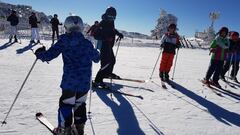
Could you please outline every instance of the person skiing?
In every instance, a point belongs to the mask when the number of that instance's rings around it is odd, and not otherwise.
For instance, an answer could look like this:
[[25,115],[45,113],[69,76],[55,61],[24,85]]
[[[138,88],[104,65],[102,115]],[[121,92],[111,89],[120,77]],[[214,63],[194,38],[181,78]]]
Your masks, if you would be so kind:
[[94,36],[94,34],[96,30],[99,25],[99,23],[100,22],[96,21],[95,20],[94,25],[93,24],[87,32],[88,35],[90,32],[90,36]]
[[13,42],[12,41],[13,36],[14,38],[14,42],[18,42],[17,36],[18,36],[17,30],[17,26],[19,23],[19,16],[18,18],[17,14],[15,10],[12,10],[11,14],[7,17],[7,21],[10,22],[10,30],[9,43]]
[[167,33],[165,33],[162,37],[160,41],[161,48],[163,48],[162,56],[160,64],[159,73],[159,77],[160,77],[162,82],[169,82],[169,73],[172,66],[173,61],[175,53],[175,50],[180,48],[181,45],[179,40],[179,36],[176,32],[177,27],[176,24],[172,23],[168,25],[168,29]]
[[38,20],[35,13],[33,11],[31,15],[29,18],[29,23],[31,26],[31,39],[30,43],[35,43],[34,39],[38,40],[37,41],[37,43],[40,43],[40,38],[39,34],[38,23],[40,23],[40,21],[38,21]]
[[57,39],[58,41],[59,37],[59,30],[58,25],[62,25],[62,23],[60,23],[58,19],[58,15],[56,14],[54,14],[54,16],[51,20],[50,22],[52,26],[52,44],[54,44],[55,33],[56,33]]
[[221,73],[221,76],[220,76],[223,81],[226,81],[225,76],[226,72],[230,69],[230,66],[232,66],[232,68],[230,76],[231,76],[230,78],[237,82],[238,82],[237,78],[236,76],[239,69],[239,58],[237,57],[240,52],[239,35],[239,33],[237,32],[231,32],[230,37],[230,41],[229,39],[230,43],[229,50],[226,61],[224,64],[223,69]]
[[59,40],[46,51],[45,47],[38,48],[35,52],[36,58],[45,61],[49,61],[53,59],[62,54],[63,64],[63,72],[62,81],[60,86],[62,89],[62,94],[59,100],[58,119],[58,126],[55,130],[56,135],[70,135],[74,131],[75,135],[84,135],[84,126],[87,119],[86,112],[86,103],[87,94],[90,88],[91,79],[92,71],[92,61],[97,63],[100,59],[99,52],[94,48],[92,43],[83,36],[82,32],[83,28],[83,24],[82,19],[78,16],[70,16],[65,19],[64,26],[66,30],[66,33],[60,36]]
[[120,78],[119,76],[113,73],[113,69],[116,61],[113,50],[113,48],[115,40],[115,36],[118,35],[121,40],[123,38],[123,34],[119,32],[115,29],[114,22],[115,19],[117,14],[116,9],[113,7],[108,7],[105,12],[102,16],[102,20],[99,24],[99,28],[97,29],[95,33],[94,38],[98,40],[101,40],[101,45],[100,52],[101,66],[96,76],[95,81],[93,84],[94,87],[103,88],[109,88],[103,81],[103,79],[107,77],[110,78]]
[[[212,58],[211,56],[210,64],[206,73],[206,75],[203,81],[203,83],[207,84],[208,85],[212,84],[213,85],[217,87],[221,88],[221,87],[218,81],[219,81],[219,77],[223,67],[226,56],[230,43],[228,38],[227,37],[228,31],[229,31],[227,27],[222,27],[219,31],[216,38],[211,42],[210,47],[210,53],[212,53]],[[212,74],[213,76],[212,80],[210,80]]]

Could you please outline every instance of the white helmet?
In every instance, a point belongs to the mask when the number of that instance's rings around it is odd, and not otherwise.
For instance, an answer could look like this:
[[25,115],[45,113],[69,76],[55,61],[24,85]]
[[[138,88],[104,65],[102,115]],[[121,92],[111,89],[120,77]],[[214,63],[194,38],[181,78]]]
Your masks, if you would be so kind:
[[67,33],[76,32],[82,32],[83,30],[83,23],[82,19],[78,16],[69,16],[65,19],[64,26],[65,28]]

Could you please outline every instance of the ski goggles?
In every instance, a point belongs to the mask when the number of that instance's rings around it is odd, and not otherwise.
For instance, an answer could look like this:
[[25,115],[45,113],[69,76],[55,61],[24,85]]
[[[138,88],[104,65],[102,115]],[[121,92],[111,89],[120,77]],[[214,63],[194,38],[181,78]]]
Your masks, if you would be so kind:
[[109,15],[107,16],[108,20],[110,20],[114,21],[116,18],[116,16],[113,16]]

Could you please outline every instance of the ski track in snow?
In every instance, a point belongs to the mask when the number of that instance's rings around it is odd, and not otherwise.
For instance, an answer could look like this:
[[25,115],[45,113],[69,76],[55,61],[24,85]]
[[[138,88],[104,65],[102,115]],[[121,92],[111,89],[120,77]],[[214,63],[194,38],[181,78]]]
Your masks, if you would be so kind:
[[[116,80],[113,81],[113,89],[119,91],[142,96],[144,100],[134,97],[129,97],[114,93],[112,94],[105,91],[94,91],[92,94],[91,109],[91,113],[86,124],[85,131],[87,135],[144,135],[214,135],[218,134],[231,135],[236,135],[240,133],[240,108],[239,99],[227,94],[221,93],[225,97],[220,97],[213,93],[210,89],[203,87],[199,80],[203,78],[207,70],[210,58],[208,54],[208,50],[196,49],[180,49],[174,78],[175,90],[167,84],[168,89],[162,89],[158,75],[159,61],[151,81],[144,83],[139,83]],[[16,102],[7,120],[7,124],[0,128],[0,135],[51,135],[51,133],[35,119],[35,113],[41,111],[55,126],[57,122],[57,116],[58,102],[61,92],[60,86],[62,71],[62,60],[60,55],[57,59],[49,62],[49,64],[38,61],[35,66]],[[4,119],[35,58],[34,54],[30,49],[34,50],[43,45],[28,46],[28,40],[22,40],[22,44],[3,45],[7,42],[7,39],[1,39],[0,44],[0,110],[0,122]],[[122,77],[136,79],[145,80],[149,79],[151,73],[157,57],[160,51],[158,47],[136,47],[138,46],[125,41],[124,46],[120,46],[115,67],[114,72]],[[240,89],[237,85],[235,89],[229,86],[226,88],[235,93],[240,94]],[[99,64],[94,64],[93,73],[93,78],[99,69]],[[49,48],[52,41],[43,41],[43,44]],[[220,84],[224,87],[225,83],[220,80]],[[89,99],[86,106],[89,110]],[[111,83],[107,78],[104,82]]]

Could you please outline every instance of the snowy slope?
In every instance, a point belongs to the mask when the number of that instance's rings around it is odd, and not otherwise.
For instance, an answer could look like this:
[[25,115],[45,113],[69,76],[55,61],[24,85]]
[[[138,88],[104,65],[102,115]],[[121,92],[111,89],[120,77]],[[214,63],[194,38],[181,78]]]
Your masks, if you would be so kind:
[[[179,52],[176,70],[174,78],[176,85],[176,89],[172,89],[169,85],[167,90],[161,89],[158,74],[159,62],[153,77],[152,82],[142,83],[144,84],[130,82],[118,81],[114,81],[113,89],[136,95],[140,95],[144,98],[143,100],[135,97],[128,97],[117,94],[110,94],[104,91],[97,91],[92,93],[91,112],[91,119],[88,119],[85,131],[87,135],[118,135],[139,135],[143,134],[150,135],[214,135],[218,134],[225,135],[236,135],[240,133],[240,110],[239,97],[230,96],[225,94],[221,97],[215,94],[210,90],[202,86],[198,79],[203,78],[207,69],[210,57],[207,50],[195,49],[181,49]],[[57,58],[48,64],[38,61],[23,89],[14,107],[7,120],[7,124],[0,128],[0,135],[50,135],[47,129],[38,122],[35,118],[35,112],[42,111],[55,126],[57,122],[57,117],[58,99],[61,93],[59,86],[61,80],[62,70],[62,64],[61,57]],[[14,44],[10,46],[3,46],[8,40],[1,39],[0,44],[0,121],[3,120],[31,66],[34,62],[35,58],[30,48],[34,49],[42,45],[38,45],[33,47],[28,46],[28,40],[23,40],[21,44]],[[155,47],[134,47],[122,46],[119,50],[114,72],[122,77],[145,80],[149,78],[160,50]],[[226,87],[233,92],[240,94],[240,86],[236,84],[236,88]],[[94,78],[99,68],[99,64],[94,64],[93,73]],[[44,45],[50,46],[51,41],[43,41]],[[221,85],[225,86],[224,82],[220,81]],[[89,112],[89,103],[87,103],[87,108]],[[128,45],[131,46],[131,40]],[[109,80],[104,81],[109,82]]]

